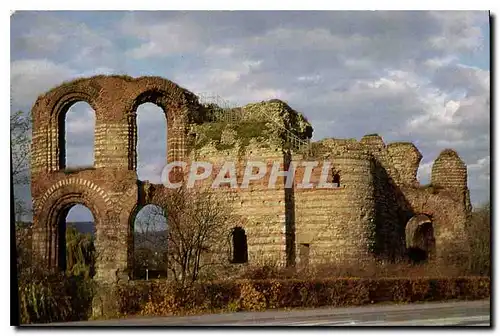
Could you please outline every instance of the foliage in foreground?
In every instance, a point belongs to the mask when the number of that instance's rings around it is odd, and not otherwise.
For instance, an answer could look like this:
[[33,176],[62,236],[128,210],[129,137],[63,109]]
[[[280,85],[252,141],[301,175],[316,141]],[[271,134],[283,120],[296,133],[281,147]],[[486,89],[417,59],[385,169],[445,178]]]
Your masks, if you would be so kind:
[[[94,273],[95,253],[93,241],[91,235],[79,233],[75,228],[69,226],[66,231],[67,246],[66,250],[67,272],[51,273],[34,265],[31,258],[31,242],[27,239],[20,239],[17,246],[19,299],[20,319],[21,323],[44,323],[61,321],[84,320],[90,318],[92,301],[95,290],[95,286],[92,280]],[[27,238],[23,236],[17,235],[21,238]]]
[[484,299],[490,296],[490,277],[456,277],[416,278],[402,278],[382,278],[374,279],[352,278],[316,279],[311,280],[283,279],[223,281],[206,283],[198,283],[188,287],[182,287],[177,284],[164,281],[145,281],[123,285],[119,288],[120,306],[120,315],[133,314],[155,316],[176,315],[207,312],[236,311],[257,311],[269,309],[332,306],[337,307],[370,304],[385,302],[402,303],[449,300],[453,299],[464,300]]
[[94,285],[91,279],[86,278],[82,275],[78,276],[69,276],[62,273],[49,273],[32,268],[32,269],[23,270],[19,277],[19,297],[20,319],[22,324],[31,323],[44,323],[60,321],[71,321],[84,320],[88,319],[91,313],[91,306],[94,290]]
[[[287,308],[360,305],[385,302],[404,303],[428,301],[484,299],[490,296],[490,208],[487,206],[474,212],[468,224],[470,251],[466,259],[460,257],[456,263],[411,265],[403,262],[394,264],[375,261],[363,264],[319,265],[305,269],[285,269],[268,265],[242,268],[240,273],[230,268],[232,278],[218,273],[215,278],[229,278],[223,281],[207,281],[201,278],[193,283],[158,281],[134,281],[118,286],[118,297],[119,315],[165,315],[228,311],[254,311],[277,308]],[[68,266],[71,271],[66,274],[50,274],[24,266],[20,269],[19,286],[21,317],[22,323],[33,323],[78,320],[85,320],[90,316],[95,287],[90,277],[90,270],[86,265],[94,259],[91,242],[68,230]],[[483,276],[467,276],[463,275],[487,275]]]

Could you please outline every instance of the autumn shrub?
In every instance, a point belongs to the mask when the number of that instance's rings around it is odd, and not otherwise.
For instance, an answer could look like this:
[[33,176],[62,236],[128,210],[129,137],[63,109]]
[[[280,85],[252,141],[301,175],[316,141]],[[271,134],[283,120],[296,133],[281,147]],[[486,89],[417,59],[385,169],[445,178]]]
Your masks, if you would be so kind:
[[348,278],[352,277],[359,278],[405,277],[415,278],[424,277],[441,277],[446,276],[451,277],[463,275],[468,275],[455,265],[444,264],[434,261],[422,264],[413,265],[404,260],[397,262],[387,262],[380,260],[374,259],[356,263],[343,262],[345,263],[325,263],[312,265],[306,268],[297,269],[291,268],[281,268],[277,266],[268,265],[256,266],[248,266],[239,276],[240,279],[260,280],[267,279],[318,279],[339,277],[344,278]]
[[468,270],[470,274],[488,276],[491,274],[491,213],[490,215],[491,208],[489,202],[487,204],[472,212],[472,213],[467,224],[467,232],[470,250],[468,261]]
[[210,283],[199,283],[189,287],[180,287],[174,283],[160,282],[146,284],[149,291],[146,301],[144,290],[135,299],[132,294],[127,300],[139,302],[141,307],[135,306],[134,311],[142,315],[162,316],[166,315],[229,311],[260,311],[268,309],[316,307],[331,306],[336,307],[355,306],[386,302],[403,303],[450,300],[450,299],[469,300],[484,299],[490,296],[490,279],[486,277],[478,277],[394,278],[340,278],[318,279],[277,279],[222,281]]

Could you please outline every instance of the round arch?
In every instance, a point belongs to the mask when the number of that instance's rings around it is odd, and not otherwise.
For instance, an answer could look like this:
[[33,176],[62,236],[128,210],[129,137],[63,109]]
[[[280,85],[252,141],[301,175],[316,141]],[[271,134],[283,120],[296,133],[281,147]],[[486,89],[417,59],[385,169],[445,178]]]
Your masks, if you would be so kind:
[[[65,159],[66,152],[64,144],[65,140],[65,121],[68,110],[77,102],[83,102],[89,105],[94,112],[95,118],[95,128],[100,117],[99,102],[99,95],[100,89],[94,82],[87,79],[81,79],[71,82],[62,84],[54,88],[38,98],[32,110],[33,122],[33,134],[42,133],[47,132],[50,139],[50,146],[54,149],[48,162],[52,169],[58,170],[65,167]],[[34,143],[35,148],[38,145]],[[37,142],[43,141],[39,139]]]
[[[66,247],[61,245],[64,239],[66,217],[70,209],[76,204],[80,204],[86,207],[91,213],[94,219],[95,235],[95,250],[99,254],[102,237],[100,232],[103,224],[108,221],[105,194],[97,191],[85,185],[75,183],[69,184],[61,184],[55,188],[38,203],[35,210],[37,217],[44,220],[40,222],[35,222],[37,229],[42,235],[41,250],[35,252],[42,253],[48,267],[53,269],[55,268],[64,269],[64,264],[63,253]],[[96,274],[100,272],[99,257],[95,263]]]
[[[145,246],[136,246],[139,245],[145,245],[143,240],[136,241],[137,236],[141,236],[147,240],[157,241],[151,237],[147,237],[151,232],[147,229],[145,233],[143,230],[136,230],[136,225],[138,220],[138,216],[141,212],[149,207],[156,207],[160,209],[162,208],[160,205],[153,202],[143,204],[136,204],[130,213],[128,220],[128,249],[127,253],[128,263],[128,274],[131,279],[144,278],[144,266],[138,264],[140,258],[144,257],[144,254],[139,253],[141,250],[151,252],[147,255],[157,261],[160,260],[162,265],[156,265],[157,270],[153,265],[153,272],[155,272],[159,275],[166,276],[166,264],[162,264],[166,261],[165,256],[167,252],[167,246],[153,246],[161,251],[156,251],[150,249]],[[164,218],[165,222],[165,232],[168,228],[168,225],[166,216],[162,214],[155,214],[155,216],[160,216]],[[159,227],[154,228],[159,230]],[[159,256],[159,260],[156,256]]]
[[434,194],[425,190],[411,189],[404,192],[407,201],[414,214],[421,214],[426,216],[431,220],[433,233],[435,240],[435,254],[436,258],[441,258],[447,247],[456,244],[460,244],[464,250],[468,248],[465,242],[465,227],[467,219],[465,208],[465,204],[456,201],[444,194]]
[[[52,150],[46,163],[49,170],[59,170],[62,164],[59,147],[60,133],[59,129],[61,118],[64,118],[65,112],[72,104],[78,101],[86,102],[95,112],[95,128],[105,127],[109,124],[123,129],[128,134],[124,140],[129,159],[128,170],[136,170],[136,132],[135,109],[138,105],[148,102],[156,104],[163,109],[166,115],[167,125],[168,161],[183,160],[187,151],[187,123],[200,123],[204,121],[203,107],[199,102],[197,96],[169,80],[159,77],[148,76],[135,78],[127,76],[120,76],[114,75],[108,76],[100,75],[93,77],[78,79],[71,82],[62,84],[46,93],[38,98],[32,110],[33,118],[33,133],[41,135],[35,141],[34,148],[43,144]],[[100,162],[100,158],[96,157],[96,163]],[[43,168],[36,166],[37,171]]]
[[[74,206],[78,204],[85,206],[91,213],[94,219],[94,226],[96,234],[95,238],[96,246],[99,239],[99,231],[98,229],[101,225],[101,211],[95,206],[93,202],[77,193],[70,193],[61,197],[50,207],[47,218],[46,230],[47,230],[49,240],[48,243],[49,247],[48,254],[49,267],[57,268],[62,270],[66,270],[66,259],[65,255],[66,251],[66,242],[65,237],[66,229],[66,218],[70,209]],[[96,261],[95,270],[99,269],[98,261]]]
[[61,84],[48,91],[37,99],[32,111],[35,130],[38,126],[37,122],[44,123],[49,123],[52,125],[57,125],[58,121],[68,110],[74,103],[81,101],[86,102],[96,113],[98,119],[99,101],[101,86],[98,82],[98,76],[94,77],[84,78]]
[[406,246],[410,259],[417,262],[424,261],[430,258],[434,255],[435,247],[434,229],[432,220],[426,214],[419,214],[412,217],[407,223],[405,229],[405,234]]

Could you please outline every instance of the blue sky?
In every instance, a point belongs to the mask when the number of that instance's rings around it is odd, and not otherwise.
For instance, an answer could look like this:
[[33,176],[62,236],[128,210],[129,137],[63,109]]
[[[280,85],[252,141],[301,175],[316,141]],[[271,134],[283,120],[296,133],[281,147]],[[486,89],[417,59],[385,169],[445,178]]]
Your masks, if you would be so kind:
[[[312,123],[316,140],[327,137],[360,139],[364,134],[379,133],[387,143],[394,141],[413,141],[423,154],[419,175],[422,184],[428,182],[432,163],[443,148],[455,148],[468,166],[471,197],[475,205],[490,199],[490,119],[489,18],[487,12],[180,12],[74,12],[16,12],[11,18],[11,68],[12,110],[29,110],[39,94],[66,80],[97,74],[157,75],[167,78],[196,93],[215,93],[235,105],[274,98],[283,99],[306,116]],[[165,149],[164,117],[156,106],[146,103],[139,110],[139,173],[143,179],[157,180],[163,164]],[[92,144],[92,114],[84,102],[72,107],[68,117],[69,159],[78,165],[92,160],[89,148]],[[90,217],[77,208],[70,213],[70,220],[85,220]],[[30,190],[17,188],[16,193],[27,199]]]

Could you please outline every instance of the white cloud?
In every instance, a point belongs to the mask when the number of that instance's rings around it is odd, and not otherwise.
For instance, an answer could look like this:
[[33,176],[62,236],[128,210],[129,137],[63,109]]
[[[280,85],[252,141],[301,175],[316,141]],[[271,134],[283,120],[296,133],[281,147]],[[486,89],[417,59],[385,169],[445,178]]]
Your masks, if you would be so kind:
[[420,165],[417,172],[417,178],[419,182],[423,185],[429,183],[431,178],[431,174],[432,168],[434,161],[429,161],[431,162],[421,163]]
[[13,105],[22,107],[31,106],[35,101],[38,96],[53,87],[58,85],[74,76],[74,71],[66,66],[55,63],[47,59],[35,59],[31,60],[20,60],[11,62],[11,93]]
[[[13,59],[12,70],[13,101],[32,103],[38,94],[72,76],[117,71],[135,75],[147,73],[166,77],[196,93],[204,92],[215,93],[236,104],[275,98],[286,100],[291,106],[304,113],[313,123],[315,140],[325,137],[356,137],[375,132],[380,133],[387,142],[400,140],[417,142],[424,158],[418,173],[425,178],[430,171],[431,163],[444,147],[455,148],[469,166],[473,199],[479,199],[488,189],[483,169],[474,168],[479,160],[489,155],[489,108],[490,70],[459,64],[465,57],[470,65],[486,51],[487,42],[480,28],[488,24],[488,12],[380,12],[214,12],[136,12],[124,15],[121,21],[111,24],[116,30],[100,31],[89,22],[68,24],[64,19],[42,24],[36,21],[26,23],[31,35],[13,37],[14,45],[25,46],[33,55],[30,60]],[[53,47],[63,45],[72,40],[80,42],[83,47],[64,48],[63,56],[53,52]],[[160,128],[151,122],[151,135]],[[34,64],[39,67],[34,72],[30,71]],[[81,63],[68,61],[80,59]]]
[[65,18],[61,15],[57,15],[49,12],[28,12],[21,16],[20,20],[26,20],[25,26],[22,32],[16,38],[13,44],[14,51],[29,54],[31,58],[46,57],[52,57],[66,63],[74,65],[101,66],[116,57],[113,48],[113,43],[110,39],[110,32],[105,32],[92,29],[88,24],[81,22],[74,22]]
[[467,167],[469,171],[477,170],[481,170],[485,168],[490,166],[490,157],[489,155],[487,156],[477,160],[475,163],[471,164],[470,163]]
[[75,138],[84,135],[93,135],[96,120],[95,113],[90,107],[87,103],[82,102],[78,102],[69,109],[66,115],[66,131],[68,135]]
[[155,183],[160,184],[161,182],[161,175],[162,171],[165,166],[166,163],[161,160],[157,160],[156,162],[143,165],[139,165],[137,169],[137,172],[139,179],[144,180],[148,180],[152,183]]
[[483,43],[482,35],[480,29],[476,24],[478,20],[485,19],[487,14],[486,12],[457,11],[451,12],[445,12],[435,11],[430,14],[442,23],[442,27],[441,34],[433,36],[429,39],[430,43],[437,49],[450,50],[456,51],[473,50],[481,48]]
[[121,25],[122,32],[129,36],[133,36],[141,41],[140,45],[129,50],[127,53],[131,58],[138,59],[142,59],[154,57],[164,57],[169,55],[182,53],[197,50],[203,42],[200,38],[203,28],[182,17],[174,20],[164,21],[149,21],[143,22],[135,19],[135,15],[132,14],[125,17]]

